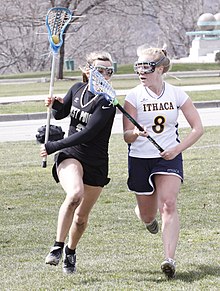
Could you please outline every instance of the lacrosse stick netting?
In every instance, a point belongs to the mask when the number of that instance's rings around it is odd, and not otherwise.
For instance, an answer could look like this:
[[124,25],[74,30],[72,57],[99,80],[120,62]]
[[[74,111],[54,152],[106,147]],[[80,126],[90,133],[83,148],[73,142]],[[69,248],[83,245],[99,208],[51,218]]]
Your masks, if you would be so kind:
[[70,22],[72,18],[72,13],[66,8],[58,7],[54,7],[56,8],[51,8],[48,12],[46,18],[46,24],[48,32],[48,37],[51,48],[53,52],[53,53],[57,53],[63,43],[63,34],[67,26]]
[[90,71],[89,86],[88,90],[96,94],[100,94],[102,93],[108,101],[114,105],[116,105],[117,101],[116,97],[116,93],[114,89],[112,87],[109,82],[107,82],[99,72],[92,66],[90,66]]

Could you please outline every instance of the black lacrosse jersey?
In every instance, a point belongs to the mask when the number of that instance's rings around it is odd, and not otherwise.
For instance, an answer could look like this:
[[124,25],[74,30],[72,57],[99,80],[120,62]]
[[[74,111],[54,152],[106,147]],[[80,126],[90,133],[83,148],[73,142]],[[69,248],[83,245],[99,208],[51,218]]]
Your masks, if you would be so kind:
[[50,154],[60,150],[68,156],[72,156],[80,161],[93,166],[100,166],[104,164],[108,161],[108,145],[114,118],[116,110],[114,106],[107,101],[103,95],[95,95],[88,91],[88,84],[79,82],[73,85],[64,98],[64,103],[62,104],[56,100],[53,105],[52,110],[54,118],[58,120],[70,116],[70,121],[68,137],[58,141],[49,142],[45,145],[47,153]]

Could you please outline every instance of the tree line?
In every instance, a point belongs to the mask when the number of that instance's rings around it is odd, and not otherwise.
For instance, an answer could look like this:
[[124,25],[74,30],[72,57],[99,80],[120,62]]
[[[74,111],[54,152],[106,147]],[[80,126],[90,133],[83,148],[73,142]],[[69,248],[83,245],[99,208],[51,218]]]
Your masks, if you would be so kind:
[[48,10],[52,7],[66,7],[76,16],[81,17],[74,17],[64,34],[64,43],[59,52],[59,61],[57,77],[62,79],[63,75],[63,70],[66,59],[74,60],[75,67],[82,65],[86,54],[94,50],[107,50],[112,54],[114,61],[120,64],[131,63],[135,61],[136,57],[136,47],[145,43],[154,46],[163,47],[161,46],[166,45],[170,57],[175,58],[183,57],[188,55],[191,43],[191,39],[186,36],[186,32],[195,30],[198,17],[207,9],[212,13],[216,13],[220,11],[220,5],[216,1],[194,0],[119,0],[60,0],[62,1],[52,0],[45,1],[43,0],[10,0],[6,1],[0,0],[1,5],[0,18],[0,31],[1,35],[0,50],[0,74],[7,74],[50,70],[51,58],[47,32],[45,22],[45,18]]

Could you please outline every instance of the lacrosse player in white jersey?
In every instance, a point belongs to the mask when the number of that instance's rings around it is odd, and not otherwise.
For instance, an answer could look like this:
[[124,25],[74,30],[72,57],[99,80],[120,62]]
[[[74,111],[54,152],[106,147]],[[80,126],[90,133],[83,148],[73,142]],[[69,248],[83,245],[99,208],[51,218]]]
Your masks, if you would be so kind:
[[[137,202],[135,212],[139,219],[143,221],[150,233],[155,234],[160,230],[156,218],[158,208],[160,213],[162,222],[162,238],[164,250],[164,260],[160,266],[167,278],[174,278],[176,269],[175,258],[175,253],[179,235],[179,219],[177,211],[177,197],[183,177],[182,152],[194,144],[203,135],[203,128],[200,117],[196,109],[188,95],[180,88],[169,84],[163,80],[163,75],[170,69],[170,60],[167,56],[166,50],[158,48],[148,48],[144,45],[137,49],[138,60],[134,65],[134,70],[138,75],[140,80],[140,84],[131,90],[128,94],[125,99],[124,109],[144,127],[145,131],[140,131],[125,117],[123,117],[124,139],[128,146],[128,186],[129,190],[135,193]],[[191,128],[189,133],[181,142],[179,139],[177,122],[179,110],[182,111]],[[149,134],[165,151],[159,152],[146,137]]]

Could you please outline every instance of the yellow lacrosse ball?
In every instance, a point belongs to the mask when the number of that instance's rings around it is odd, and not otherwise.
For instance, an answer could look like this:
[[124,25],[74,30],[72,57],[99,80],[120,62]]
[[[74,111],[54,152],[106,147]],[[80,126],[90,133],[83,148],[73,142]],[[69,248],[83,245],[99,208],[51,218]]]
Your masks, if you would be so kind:
[[52,39],[54,43],[54,44],[58,44],[60,40],[59,41],[59,36],[57,35],[52,35]]

